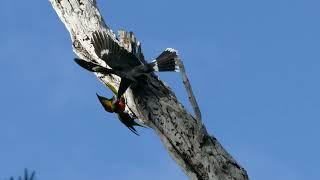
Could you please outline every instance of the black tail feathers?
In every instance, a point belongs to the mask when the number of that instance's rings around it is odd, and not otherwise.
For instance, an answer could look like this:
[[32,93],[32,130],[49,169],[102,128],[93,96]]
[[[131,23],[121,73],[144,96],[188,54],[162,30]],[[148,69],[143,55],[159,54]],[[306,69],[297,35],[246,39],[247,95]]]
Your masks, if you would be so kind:
[[82,59],[75,58],[74,61],[83,68],[89,71],[94,72],[99,72],[105,74],[110,74],[110,73],[114,74],[113,70],[111,69],[106,68],[94,63],[86,61]]
[[160,71],[158,72],[169,71],[179,71],[179,66],[177,61],[178,59],[177,51],[171,48],[168,48],[163,52],[151,63],[150,64],[152,67],[154,71]]

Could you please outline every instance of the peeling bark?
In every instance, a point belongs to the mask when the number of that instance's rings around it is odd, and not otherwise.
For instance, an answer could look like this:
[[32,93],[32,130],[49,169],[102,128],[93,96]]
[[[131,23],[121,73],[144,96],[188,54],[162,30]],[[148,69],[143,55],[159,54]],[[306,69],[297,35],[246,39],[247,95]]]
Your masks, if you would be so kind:
[[[196,118],[189,114],[175,96],[175,94],[155,75],[153,74],[146,78],[143,86],[130,88],[125,95],[129,110],[137,116],[145,124],[153,129],[159,137],[171,156],[184,171],[190,179],[205,180],[248,180],[247,172],[232,158],[215,138],[209,135],[205,127],[201,121],[200,110],[196,110]],[[114,40],[129,51],[134,52],[140,59],[144,61],[144,57],[141,50],[141,45],[136,39],[132,33],[128,33],[124,31],[119,32],[119,41],[105,23],[97,7],[95,0],[50,0],[51,4],[61,20],[69,31],[71,38],[74,52],[81,58],[98,63],[103,66],[106,66],[105,62],[99,59],[95,53],[92,45],[90,41],[91,35],[94,31],[103,31],[112,36]],[[119,84],[119,77],[95,73],[99,80],[112,89],[117,88]]]

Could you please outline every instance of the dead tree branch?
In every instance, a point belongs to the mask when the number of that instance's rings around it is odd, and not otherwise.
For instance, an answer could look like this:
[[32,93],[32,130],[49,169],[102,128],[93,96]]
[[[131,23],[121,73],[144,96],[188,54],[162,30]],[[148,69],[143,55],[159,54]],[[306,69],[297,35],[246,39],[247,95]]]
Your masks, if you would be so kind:
[[[171,156],[191,179],[230,180],[247,180],[248,178],[245,170],[230,156],[216,139],[208,134],[205,127],[191,116],[177,100],[173,92],[160,81],[156,75],[152,75],[148,80],[142,90],[133,88],[129,89],[126,93],[126,99],[127,105],[143,122],[154,130],[158,135]],[[132,33],[127,33],[124,31],[120,31],[119,41],[105,23],[97,7],[95,0],[50,0],[51,4],[61,20],[69,31],[71,38],[74,52],[81,58],[98,63],[103,66],[106,66],[105,62],[99,59],[95,53],[92,45],[90,41],[91,36],[94,31],[103,31],[112,36],[115,41],[124,47],[129,51],[134,52],[140,59],[144,59],[141,49],[141,45],[136,39]],[[96,76],[105,84],[109,87],[117,89],[119,82],[119,78],[114,76],[107,76],[97,73]],[[200,112],[195,119],[201,119]],[[195,109],[196,115],[199,109]]]
[[194,111],[195,115],[195,119],[196,119],[200,122],[198,123],[202,123],[202,119],[201,112],[193,92],[192,87],[189,81],[187,74],[185,70],[184,65],[181,59],[178,59],[178,61],[182,78],[183,82],[184,85],[188,95],[188,98]]

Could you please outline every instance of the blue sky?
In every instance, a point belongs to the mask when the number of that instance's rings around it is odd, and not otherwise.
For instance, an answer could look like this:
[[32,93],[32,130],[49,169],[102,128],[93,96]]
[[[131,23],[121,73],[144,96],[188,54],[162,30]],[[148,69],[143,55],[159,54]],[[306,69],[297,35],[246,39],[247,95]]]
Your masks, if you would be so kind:
[[[292,180],[319,179],[320,123],[320,55],[319,51],[320,47],[320,2],[315,0],[223,1],[179,1],[173,0],[149,1],[145,0],[133,1],[100,0],[98,3],[108,25],[115,31],[121,28],[134,31],[143,44],[143,49],[147,58],[155,58],[164,48],[171,47],[178,49],[182,57],[201,108],[204,122],[209,132],[213,134],[247,171],[252,180]],[[114,115],[104,112],[95,95],[96,92],[107,96],[111,94],[94,76],[78,67],[72,60],[75,56],[72,51],[69,34],[53,10],[49,2],[45,0],[21,1],[1,1],[0,12],[1,21],[0,46],[1,57],[0,64],[0,179],[21,174],[25,167],[36,170],[38,179],[46,180],[69,179],[85,180],[89,179],[118,179],[125,180],[140,179],[188,179],[170,157],[152,130],[148,129],[139,129],[140,137],[134,135],[120,124]],[[167,73],[158,75],[172,87],[183,104],[190,109],[179,74]]]

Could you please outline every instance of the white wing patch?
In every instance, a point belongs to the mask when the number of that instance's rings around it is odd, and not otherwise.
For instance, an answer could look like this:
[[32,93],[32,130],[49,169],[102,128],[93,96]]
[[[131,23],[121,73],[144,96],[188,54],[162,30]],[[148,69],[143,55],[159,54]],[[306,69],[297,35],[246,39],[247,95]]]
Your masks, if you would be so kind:
[[176,50],[172,48],[168,48],[164,51],[168,51],[173,53],[176,52],[177,54],[177,50]]
[[110,49],[103,49],[100,54],[102,55],[99,57],[103,57],[104,55],[108,55],[110,51],[108,50]]
[[152,63],[155,63],[153,69],[154,67],[154,71],[158,72],[159,70],[158,65],[156,60],[153,60]]

